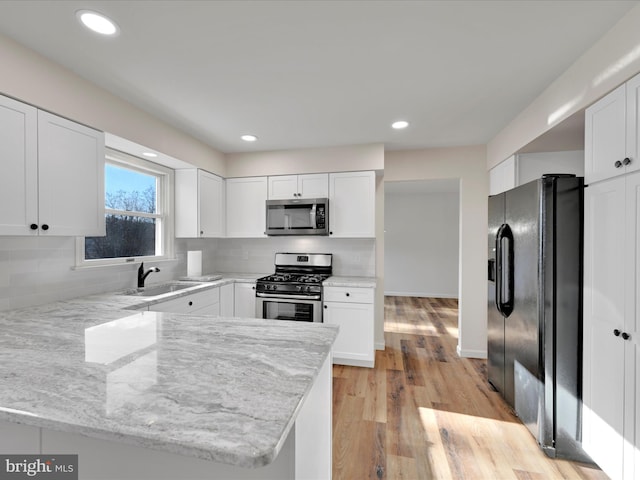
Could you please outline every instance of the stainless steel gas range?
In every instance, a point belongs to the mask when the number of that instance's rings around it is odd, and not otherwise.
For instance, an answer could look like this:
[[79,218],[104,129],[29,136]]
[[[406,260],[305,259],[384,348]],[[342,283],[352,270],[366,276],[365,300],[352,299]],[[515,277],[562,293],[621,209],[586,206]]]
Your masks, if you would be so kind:
[[256,314],[257,318],[313,322],[322,322],[322,303],[323,299],[322,284],[332,273],[332,254],[304,253],[275,253],[275,273],[257,280],[256,287]]

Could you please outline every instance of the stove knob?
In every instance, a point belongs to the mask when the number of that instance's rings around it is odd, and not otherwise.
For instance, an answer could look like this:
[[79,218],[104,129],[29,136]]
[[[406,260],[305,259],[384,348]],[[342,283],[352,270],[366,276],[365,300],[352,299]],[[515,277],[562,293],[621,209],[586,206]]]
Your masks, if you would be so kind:
[[298,292],[302,292],[303,291],[303,287],[299,285],[297,287],[296,285],[296,289]]
[[274,290],[278,289],[278,286],[276,285],[272,285],[272,290]]
[[310,286],[306,286],[306,292],[310,292],[311,288]]

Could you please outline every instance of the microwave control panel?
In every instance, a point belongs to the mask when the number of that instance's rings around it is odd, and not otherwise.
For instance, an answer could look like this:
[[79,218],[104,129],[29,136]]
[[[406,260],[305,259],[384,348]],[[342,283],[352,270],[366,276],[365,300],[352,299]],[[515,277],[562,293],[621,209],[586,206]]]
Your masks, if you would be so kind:
[[316,209],[316,228],[320,229],[324,229],[325,227],[326,215],[325,209],[325,205],[318,205]]

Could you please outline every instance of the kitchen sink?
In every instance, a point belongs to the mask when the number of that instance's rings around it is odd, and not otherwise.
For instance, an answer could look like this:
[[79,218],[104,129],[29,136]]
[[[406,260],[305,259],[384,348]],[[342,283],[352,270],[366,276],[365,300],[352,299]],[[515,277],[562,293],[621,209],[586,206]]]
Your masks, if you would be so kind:
[[202,284],[202,282],[177,282],[173,283],[170,283],[138,288],[134,290],[127,291],[125,295],[138,296],[155,296],[170,293],[197,286]]

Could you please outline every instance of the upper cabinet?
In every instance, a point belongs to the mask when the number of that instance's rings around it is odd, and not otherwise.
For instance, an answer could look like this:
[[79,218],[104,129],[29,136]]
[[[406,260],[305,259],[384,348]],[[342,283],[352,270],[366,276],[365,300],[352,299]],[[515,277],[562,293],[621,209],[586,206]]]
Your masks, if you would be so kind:
[[248,177],[246,178],[231,178],[226,180],[226,210],[227,214],[226,223],[227,237],[265,237],[266,223],[266,208],[265,203],[267,199],[267,177]]
[[328,198],[328,174],[323,174],[290,175],[274,176],[268,177],[268,198],[272,200],[281,199],[310,198]]
[[496,195],[516,187],[516,165],[515,156],[510,157],[494,167],[489,172],[489,195]]
[[195,169],[184,169],[175,171],[175,186],[176,218],[175,223],[176,237],[200,238],[208,238],[223,237],[225,233],[225,195],[224,191],[225,183],[222,178],[203,170]]
[[330,235],[334,237],[357,238],[375,237],[375,172],[371,171],[357,172],[333,173],[329,174],[329,213]]
[[640,75],[638,75],[586,109],[585,114],[585,182],[590,183],[609,178],[640,169],[640,161],[638,154],[639,135],[638,130],[640,126],[638,119],[640,100]]
[[9,98],[0,96],[0,158],[2,158],[0,182],[0,235],[105,236],[104,199],[104,133],[40,110]]

